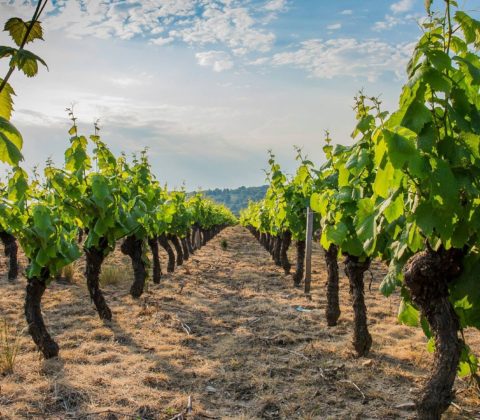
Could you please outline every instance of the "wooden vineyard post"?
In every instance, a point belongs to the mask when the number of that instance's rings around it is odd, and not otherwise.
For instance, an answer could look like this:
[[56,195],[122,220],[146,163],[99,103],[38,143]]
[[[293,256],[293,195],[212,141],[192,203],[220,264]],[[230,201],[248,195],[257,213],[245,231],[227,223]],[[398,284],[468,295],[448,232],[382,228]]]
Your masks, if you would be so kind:
[[313,220],[314,214],[310,207],[307,207],[307,214],[306,237],[306,249],[305,256],[306,260],[305,265],[305,283],[304,290],[305,294],[309,294],[311,286],[311,270],[312,248],[313,226]]

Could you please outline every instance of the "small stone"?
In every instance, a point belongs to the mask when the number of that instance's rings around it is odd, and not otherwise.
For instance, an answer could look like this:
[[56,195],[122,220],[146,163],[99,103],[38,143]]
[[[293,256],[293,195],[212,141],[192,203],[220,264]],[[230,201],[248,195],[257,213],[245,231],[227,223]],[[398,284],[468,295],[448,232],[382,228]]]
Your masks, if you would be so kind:
[[206,390],[208,393],[213,393],[217,392],[216,388],[215,388],[212,386],[208,386],[207,385]]
[[363,360],[362,365],[364,367],[369,367],[373,365],[373,361],[372,359],[368,359],[364,361]]

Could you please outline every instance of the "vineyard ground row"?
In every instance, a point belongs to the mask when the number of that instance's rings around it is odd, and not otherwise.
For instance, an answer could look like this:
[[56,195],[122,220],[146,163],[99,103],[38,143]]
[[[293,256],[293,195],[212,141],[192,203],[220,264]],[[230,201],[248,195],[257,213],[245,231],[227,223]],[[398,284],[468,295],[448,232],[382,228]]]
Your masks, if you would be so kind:
[[[117,249],[105,262],[105,266],[115,266],[125,273],[117,284],[105,286],[105,293],[114,314],[113,322],[101,322],[89,300],[83,277],[84,260],[77,262],[74,283],[55,282],[44,296],[44,316],[61,348],[60,359],[41,361],[25,329],[22,309],[25,279],[20,277],[18,284],[9,284],[5,275],[0,282],[0,311],[20,332],[20,352],[14,373],[1,378],[0,417],[10,419],[31,416],[54,418],[92,414],[83,418],[107,418],[107,411],[149,418],[169,419],[186,407],[188,397],[192,396],[194,414],[223,418],[406,418],[413,415],[408,408],[431,363],[432,356],[425,351],[425,339],[422,332],[396,323],[398,295],[386,300],[377,290],[385,269],[380,263],[373,263],[371,288],[366,293],[369,321],[375,346],[368,358],[356,358],[351,346],[352,313],[347,282],[341,269],[341,315],[338,327],[328,328],[325,319],[325,265],[320,249],[315,245],[313,255],[312,300],[306,299],[302,290],[292,288],[292,279],[274,265],[270,257],[247,230],[237,226],[226,229],[173,273],[164,275],[159,285],[150,284],[142,299],[133,300],[128,293],[133,275],[129,259]],[[466,418],[480,415],[478,397],[458,378],[456,403],[446,412],[447,418]],[[480,350],[479,332],[468,331],[470,341],[476,351]],[[162,266],[166,264],[166,254],[161,251]],[[21,267],[27,262],[21,258]]]

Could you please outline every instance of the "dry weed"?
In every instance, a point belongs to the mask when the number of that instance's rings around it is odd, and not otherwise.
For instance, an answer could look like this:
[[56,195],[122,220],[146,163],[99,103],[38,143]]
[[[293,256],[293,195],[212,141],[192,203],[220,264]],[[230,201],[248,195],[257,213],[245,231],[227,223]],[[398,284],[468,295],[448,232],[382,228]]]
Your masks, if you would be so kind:
[[0,324],[0,368],[3,374],[13,373],[20,346],[19,343],[21,332],[17,329],[9,324],[6,318],[3,318]]
[[117,285],[128,281],[128,277],[126,273],[124,267],[123,269],[117,266],[110,265],[106,265],[102,267],[100,278],[100,284],[103,286],[113,285]]
[[75,263],[72,263],[62,268],[61,275],[61,276],[66,282],[71,283],[74,281],[76,272],[76,268]]

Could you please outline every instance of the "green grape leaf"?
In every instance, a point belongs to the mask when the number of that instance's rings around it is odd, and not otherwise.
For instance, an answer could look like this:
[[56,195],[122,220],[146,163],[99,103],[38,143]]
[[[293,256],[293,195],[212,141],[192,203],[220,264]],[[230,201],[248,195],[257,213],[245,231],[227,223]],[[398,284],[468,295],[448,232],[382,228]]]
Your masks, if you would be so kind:
[[337,224],[333,225],[328,225],[323,229],[322,234],[322,247],[323,245],[327,250],[331,243],[341,245],[347,236],[348,232],[348,228],[346,224],[342,222],[338,222]]
[[47,65],[43,59],[29,51],[25,50],[19,50],[12,58],[10,62],[10,67],[16,67],[24,73],[27,77],[31,77],[35,76],[38,72],[38,61],[48,69]]
[[[5,23],[4,30],[9,32],[11,37],[17,46],[21,46],[28,29],[31,24],[31,21],[25,23],[22,19],[15,17],[11,18]],[[29,43],[37,39],[43,40],[43,31],[40,22],[36,21],[33,24],[28,36],[25,41],[25,44]]]
[[[467,58],[460,57],[456,56],[458,57],[454,57],[454,60],[465,65],[469,74],[472,79],[472,84],[477,86],[480,85],[480,68],[476,67],[472,62],[472,61],[467,59]],[[468,54],[467,57],[469,56]]]
[[463,328],[470,327],[480,328],[480,305],[477,304],[480,302],[480,284],[478,275],[480,268],[480,254],[476,248],[471,253],[466,256],[463,261],[463,270],[459,278],[456,279],[451,286],[450,291],[450,298],[454,306]]
[[410,105],[406,111],[400,125],[404,127],[408,128],[417,133],[420,133],[424,126],[432,121],[432,117],[429,109],[421,102],[415,99]]
[[403,299],[402,299],[399,310],[398,317],[398,321],[403,324],[409,326],[414,327],[418,327],[420,324],[420,320],[419,311],[411,304]]
[[17,49],[11,47],[5,46],[0,46],[0,58],[2,58],[12,56],[12,57],[16,54],[17,50]]
[[[13,108],[13,96],[16,94],[10,84],[6,83],[3,89],[0,93],[0,116],[7,120],[10,120],[12,114]],[[2,83],[4,79],[0,78],[0,86]]]
[[23,158],[20,150],[21,150],[23,144],[23,140],[21,135],[19,131],[6,119],[0,116],[0,161],[7,163],[11,165],[17,165]]
[[469,377],[477,372],[479,367],[479,362],[476,356],[472,353],[470,348],[466,345],[464,345],[461,353],[460,360],[457,372],[457,375],[461,378]]
[[397,261],[392,260],[389,266],[389,269],[387,274],[382,281],[380,285],[380,290],[383,295],[387,297],[393,293],[397,286],[401,284],[402,275],[401,270],[401,266]]
[[384,135],[387,146],[389,158],[394,168],[398,169],[402,169],[407,162],[414,157],[417,151],[416,150],[414,140],[406,137],[396,132],[393,132],[389,130],[384,130]]
[[446,77],[439,71],[433,68],[429,68],[428,70],[424,72],[423,77],[426,82],[430,85],[433,90],[448,93],[452,90],[452,84],[450,80]]
[[425,52],[425,54],[434,66],[435,68],[441,72],[443,71],[451,68],[451,59],[449,55],[443,51],[441,50],[429,50]]
[[455,21],[459,24],[465,37],[465,41],[469,44],[475,44],[476,48],[480,47],[480,22],[474,19],[463,11],[457,11],[454,16]]
[[394,194],[397,196],[391,200],[388,205],[383,212],[384,215],[388,223],[391,223],[397,219],[404,214],[404,194]]

